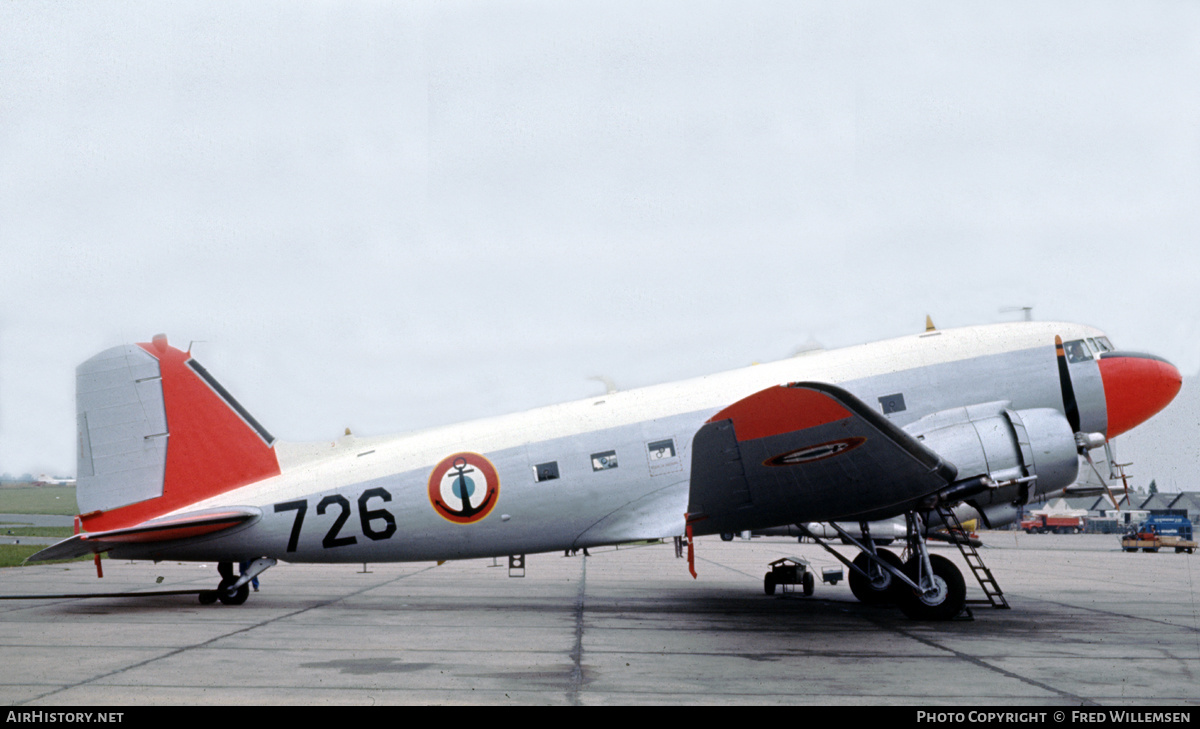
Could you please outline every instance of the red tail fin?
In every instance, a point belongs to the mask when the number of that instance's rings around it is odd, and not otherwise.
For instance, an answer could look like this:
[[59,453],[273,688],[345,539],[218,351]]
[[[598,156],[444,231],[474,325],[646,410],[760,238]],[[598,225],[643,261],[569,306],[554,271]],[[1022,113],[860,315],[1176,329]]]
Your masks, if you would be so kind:
[[190,354],[170,346],[161,334],[152,343],[111,349],[85,362],[77,371],[77,404],[80,436],[78,495],[84,527],[90,531],[127,527],[280,473],[272,438]]

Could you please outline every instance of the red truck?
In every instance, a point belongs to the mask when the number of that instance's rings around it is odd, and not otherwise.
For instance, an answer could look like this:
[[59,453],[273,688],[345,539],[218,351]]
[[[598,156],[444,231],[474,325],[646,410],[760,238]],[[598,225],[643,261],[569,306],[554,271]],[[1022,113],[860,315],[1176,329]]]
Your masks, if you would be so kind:
[[1082,532],[1084,524],[1082,517],[1077,516],[1043,515],[1031,515],[1021,521],[1020,526],[1028,534],[1051,532],[1061,534],[1077,534]]

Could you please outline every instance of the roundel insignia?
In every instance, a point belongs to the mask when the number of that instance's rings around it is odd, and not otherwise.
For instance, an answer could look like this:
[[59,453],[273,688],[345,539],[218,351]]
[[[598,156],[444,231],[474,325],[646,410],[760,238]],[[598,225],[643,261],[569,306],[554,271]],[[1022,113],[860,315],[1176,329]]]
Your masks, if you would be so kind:
[[447,520],[460,524],[471,524],[484,519],[494,507],[499,495],[499,478],[494,466],[483,456],[477,453],[465,452],[448,456],[438,463],[429,476],[428,491],[430,502],[436,512]]
[[765,461],[764,465],[777,467],[803,464],[826,459],[839,455],[859,446],[866,442],[866,437],[857,436],[798,449],[777,455]]

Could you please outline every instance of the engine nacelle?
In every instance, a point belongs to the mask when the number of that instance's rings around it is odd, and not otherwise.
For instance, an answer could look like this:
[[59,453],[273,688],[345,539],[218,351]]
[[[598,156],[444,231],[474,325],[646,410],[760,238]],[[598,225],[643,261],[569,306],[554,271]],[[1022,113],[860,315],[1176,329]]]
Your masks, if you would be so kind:
[[1053,408],[1013,410],[1009,401],[998,401],[938,412],[914,422],[904,428],[929,448],[956,466],[959,480],[986,475],[999,482],[1032,476],[1037,479],[1029,486],[1010,486],[986,491],[970,499],[994,526],[1014,518],[1017,510],[1010,505],[1015,501],[1027,501],[1030,495],[1060,490],[1075,482],[1079,467],[1076,441],[1071,427],[1064,415]]

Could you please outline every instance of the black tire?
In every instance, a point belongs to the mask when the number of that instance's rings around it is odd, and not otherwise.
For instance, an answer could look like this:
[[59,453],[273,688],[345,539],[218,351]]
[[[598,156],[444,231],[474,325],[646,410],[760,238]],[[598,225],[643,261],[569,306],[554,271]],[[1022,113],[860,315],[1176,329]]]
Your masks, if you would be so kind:
[[813,595],[815,591],[815,579],[813,573],[809,571],[804,574],[803,581],[803,592],[804,596],[808,597]]
[[[885,572],[880,584],[874,585],[868,580],[853,570],[849,570],[849,581],[852,592],[859,601],[868,604],[883,604],[892,602],[894,599],[891,593],[893,587],[897,582],[889,572]],[[899,556],[890,550],[878,549],[877,554],[881,559],[898,568],[902,568],[903,564]],[[866,572],[870,564],[870,559],[863,551],[852,562]]]
[[722,541],[729,542],[734,539],[734,533],[720,533],[720,537]]
[[764,578],[764,591],[766,595],[770,596],[775,594],[776,585],[772,573],[767,573]]
[[231,586],[236,582],[236,578],[227,578],[222,580],[216,592],[219,599],[224,605],[241,605],[247,600],[250,590],[249,583],[243,585],[236,590],[230,590]]
[[205,605],[209,605],[214,604],[218,599],[217,591],[205,591],[200,593],[198,597],[200,604]]
[[[900,585],[895,592],[897,603],[906,616],[914,620],[944,621],[953,619],[960,613],[965,605],[966,586],[961,572],[951,561],[939,555],[930,555],[929,559],[934,574],[933,579],[940,589],[936,595],[929,597],[923,596],[907,585]],[[905,574],[917,583],[920,568],[919,557],[913,557],[904,566]]]

